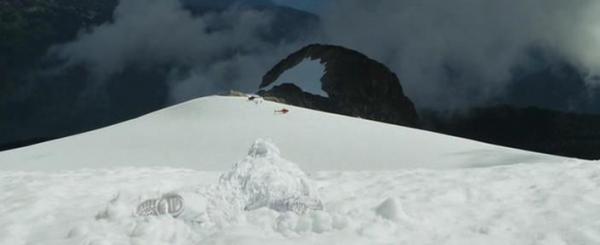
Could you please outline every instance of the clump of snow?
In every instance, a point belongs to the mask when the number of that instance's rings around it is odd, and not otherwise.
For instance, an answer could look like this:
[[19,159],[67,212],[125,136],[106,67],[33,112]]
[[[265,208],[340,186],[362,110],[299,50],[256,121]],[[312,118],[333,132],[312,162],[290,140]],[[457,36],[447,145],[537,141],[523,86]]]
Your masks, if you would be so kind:
[[315,188],[305,173],[295,164],[280,157],[280,151],[276,146],[267,140],[257,139],[251,147],[246,158],[235,165],[233,169],[221,176],[219,185],[229,188],[241,198],[245,211],[266,207],[282,212],[291,211],[298,213],[303,213],[310,209],[319,210],[323,208]]
[[287,236],[292,237],[301,234],[310,232],[319,233],[323,233],[337,229],[342,229],[346,226],[341,226],[334,224],[334,218],[329,212],[318,210],[313,210],[304,214],[299,214],[292,212],[281,213],[277,218],[275,222],[275,230]]
[[98,220],[106,220],[113,221],[121,219],[133,215],[133,213],[128,202],[124,201],[121,197],[121,193],[119,193],[108,203],[106,207],[94,217]]
[[383,218],[393,221],[407,220],[407,216],[404,212],[401,206],[401,203],[395,198],[388,198],[375,208],[375,210],[376,214]]
[[[273,144],[270,142],[266,140],[262,139],[257,139],[250,148],[248,154],[248,158],[254,159],[255,158],[275,158],[279,157],[280,153],[279,149]],[[236,168],[240,168],[237,165]],[[236,164],[239,165],[243,165],[241,164]]]
[[311,213],[313,231],[317,233],[321,233],[326,232],[331,230],[333,226],[333,221],[331,216],[329,213],[321,211],[316,211]]

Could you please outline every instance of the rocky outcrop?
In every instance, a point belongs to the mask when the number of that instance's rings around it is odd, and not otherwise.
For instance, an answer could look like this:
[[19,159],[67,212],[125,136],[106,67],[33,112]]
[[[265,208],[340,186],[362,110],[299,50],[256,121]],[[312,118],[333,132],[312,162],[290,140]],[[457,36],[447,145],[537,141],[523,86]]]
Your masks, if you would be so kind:
[[[418,117],[414,106],[410,99],[404,95],[400,82],[395,74],[382,64],[356,51],[339,46],[314,44],[305,47],[287,57],[272,68],[263,78],[260,88],[259,95],[281,98],[290,104],[324,111],[374,120],[388,123],[416,127],[418,123]],[[301,63],[306,59],[319,60],[325,67],[325,72],[321,80],[321,88],[329,97],[325,97],[304,92],[299,87],[292,84],[283,84],[267,90],[263,90],[276,81],[283,73]]]

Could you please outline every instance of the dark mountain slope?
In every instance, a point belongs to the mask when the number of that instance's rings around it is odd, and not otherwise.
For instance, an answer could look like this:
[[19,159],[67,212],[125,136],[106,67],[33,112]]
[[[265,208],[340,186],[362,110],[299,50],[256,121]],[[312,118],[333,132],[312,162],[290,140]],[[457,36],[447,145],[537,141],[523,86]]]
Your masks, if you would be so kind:
[[600,159],[600,115],[569,113],[532,107],[522,108],[505,105],[475,108],[467,111],[448,114],[430,111],[420,113],[426,129],[433,131],[495,144],[551,154],[588,159]]
[[297,86],[285,84],[258,93],[262,95],[281,98],[287,102],[296,105],[314,109],[401,125],[416,127],[418,123],[418,117],[413,103],[404,93],[398,77],[384,65],[356,51],[339,46],[331,45],[311,44],[293,53],[278,63],[264,75],[260,88],[263,89],[274,83],[280,75],[307,59],[318,60],[325,66],[325,72],[320,81],[322,90],[328,94],[327,98],[302,92]]

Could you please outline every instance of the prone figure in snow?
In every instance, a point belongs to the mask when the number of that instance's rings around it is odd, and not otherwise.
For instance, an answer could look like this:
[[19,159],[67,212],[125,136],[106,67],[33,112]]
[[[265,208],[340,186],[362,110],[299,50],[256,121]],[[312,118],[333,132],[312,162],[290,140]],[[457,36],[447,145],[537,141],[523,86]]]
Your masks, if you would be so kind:
[[[260,139],[253,144],[245,158],[239,162],[229,171],[221,175],[218,185],[214,188],[217,195],[212,200],[228,199],[223,205],[234,205],[230,207],[242,211],[250,211],[262,208],[268,208],[280,212],[293,212],[297,214],[302,214],[311,210],[323,210],[323,205],[315,188],[306,174],[295,164],[280,157],[279,149],[268,141]],[[158,198],[145,200],[138,205],[135,213],[140,216],[170,215],[174,217],[180,217],[185,210],[185,200],[181,195],[174,193],[169,193]]]

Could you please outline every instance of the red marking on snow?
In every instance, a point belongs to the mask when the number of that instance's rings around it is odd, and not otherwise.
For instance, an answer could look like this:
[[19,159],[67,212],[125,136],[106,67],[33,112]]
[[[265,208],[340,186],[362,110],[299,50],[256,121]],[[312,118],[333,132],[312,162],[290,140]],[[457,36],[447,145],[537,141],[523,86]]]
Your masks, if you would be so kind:
[[288,113],[290,111],[288,109],[284,108],[280,110],[276,110],[275,113],[284,114]]

